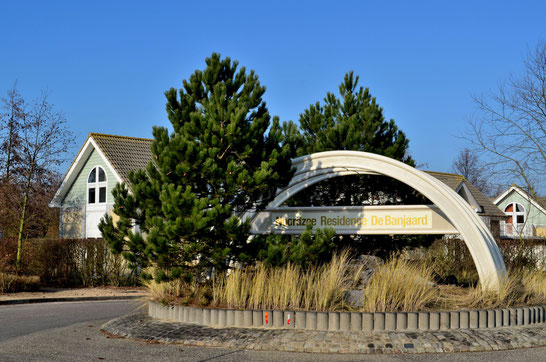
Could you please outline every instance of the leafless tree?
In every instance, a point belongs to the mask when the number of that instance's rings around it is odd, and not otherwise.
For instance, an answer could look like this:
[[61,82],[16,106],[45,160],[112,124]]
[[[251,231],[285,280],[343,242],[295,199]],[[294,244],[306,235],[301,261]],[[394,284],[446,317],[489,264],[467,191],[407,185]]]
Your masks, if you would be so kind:
[[482,192],[486,195],[491,196],[494,191],[492,184],[489,181],[489,175],[487,171],[487,168],[483,162],[479,159],[478,155],[469,148],[464,148],[453,162],[452,171],[461,175]]
[[[8,138],[4,137],[3,142],[9,144],[10,139],[17,140],[12,145],[10,149],[12,156],[5,155],[5,163],[1,170],[3,183],[2,188],[9,191],[6,202],[16,205],[18,225],[16,232],[18,246],[16,264],[16,269],[20,269],[23,246],[23,240],[28,230],[28,223],[32,224],[36,228],[45,228],[43,220],[51,216],[43,213],[47,208],[47,202],[58,181],[56,170],[59,165],[65,161],[66,153],[74,141],[74,137],[66,126],[66,120],[63,114],[56,111],[53,105],[48,102],[48,96],[45,92],[27,109],[26,104],[17,92],[8,92],[8,97],[4,100],[5,108],[10,108],[14,103],[18,107],[17,112],[12,111],[9,118],[4,120],[3,124],[13,123],[11,130],[4,133],[13,132]],[[42,215],[32,213],[41,209]],[[41,232],[33,230],[35,234]],[[17,168],[14,161],[17,160]]]
[[20,137],[23,125],[20,121],[25,118],[24,110],[25,104],[23,99],[18,92],[16,82],[8,92],[6,97],[2,99],[3,106],[0,115],[0,169],[4,180],[8,180],[13,171],[20,162],[19,152],[20,148]]
[[486,166],[507,184],[516,183],[527,189],[532,196],[536,198],[538,192],[544,192],[546,187],[546,42],[541,41],[534,50],[529,50],[524,61],[524,70],[522,76],[512,76],[505,82],[500,84],[496,92],[473,98],[478,110],[477,116],[472,120],[467,137],[472,143],[476,151],[487,160]]

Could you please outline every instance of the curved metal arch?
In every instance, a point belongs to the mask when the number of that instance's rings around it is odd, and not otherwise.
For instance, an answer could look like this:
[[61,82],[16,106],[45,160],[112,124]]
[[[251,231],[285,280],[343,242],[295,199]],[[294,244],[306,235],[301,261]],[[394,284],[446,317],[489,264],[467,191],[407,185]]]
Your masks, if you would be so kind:
[[[426,197],[440,209],[449,219],[462,236],[471,254],[479,275],[482,286],[489,289],[498,289],[506,275],[506,269],[502,256],[493,236],[481,219],[459,195],[442,182],[423,172],[396,160],[376,154],[354,151],[326,151],[297,158],[292,161],[292,165],[296,167],[296,171],[289,185],[278,193],[274,200],[270,202],[267,208],[279,206],[298,192],[316,183],[329,178],[357,174],[378,174],[388,176],[398,180],[412,187]],[[253,219],[253,215],[247,215]]]

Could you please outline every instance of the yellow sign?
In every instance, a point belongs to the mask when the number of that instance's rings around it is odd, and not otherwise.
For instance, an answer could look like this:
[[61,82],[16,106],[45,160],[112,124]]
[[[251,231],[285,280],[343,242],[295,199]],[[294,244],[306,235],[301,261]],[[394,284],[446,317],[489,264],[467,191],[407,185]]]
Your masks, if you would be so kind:
[[414,213],[410,215],[401,214],[385,215],[371,215],[363,217],[349,217],[342,215],[326,216],[322,216],[318,219],[316,216],[307,218],[297,215],[294,217],[281,216],[276,218],[274,222],[274,226],[303,226],[310,225],[314,227],[318,225],[322,227],[350,226],[371,227],[379,228],[384,227],[417,228],[427,227],[432,228],[432,212],[424,212],[417,215]]
[[256,220],[252,225],[251,232],[256,234],[267,233],[276,233],[299,234],[309,225],[313,228],[322,228],[331,227],[335,229],[338,234],[384,234],[451,233],[458,233],[447,219],[436,207],[427,205],[410,205],[408,206],[375,206],[353,207],[324,207],[278,208],[270,209],[260,212]]

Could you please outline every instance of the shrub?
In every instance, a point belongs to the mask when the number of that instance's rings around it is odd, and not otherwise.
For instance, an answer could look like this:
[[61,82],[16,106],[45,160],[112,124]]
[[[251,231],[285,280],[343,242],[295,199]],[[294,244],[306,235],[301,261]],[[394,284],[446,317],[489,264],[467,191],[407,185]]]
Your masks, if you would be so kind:
[[[114,255],[110,250],[106,242],[101,239],[30,239],[24,242],[23,266],[21,273],[27,275],[38,275],[42,284],[58,286],[88,286],[111,285],[115,286],[136,284],[138,278],[128,269],[127,264],[120,255]],[[16,239],[0,239],[0,271],[9,272],[14,272],[16,249]]]
[[15,272],[15,259],[17,251],[17,242],[16,238],[0,238],[0,272]]
[[[475,286],[479,284],[479,277],[473,260],[469,250],[464,241],[457,239],[442,239],[434,242],[432,246],[426,250],[425,262],[431,265],[434,272],[436,281],[443,284],[452,284],[464,286]],[[546,259],[544,241],[534,240],[503,240],[496,241],[508,270],[516,271],[524,269],[527,270],[537,270],[546,267]]]
[[328,228],[312,230],[312,226],[308,225],[305,230],[299,236],[291,235],[260,235],[255,237],[249,246],[255,249],[256,259],[263,262],[268,266],[281,266],[289,263],[297,265],[305,268],[329,261],[332,256],[332,250],[336,249],[335,238],[335,229],[328,227]]
[[499,291],[483,289],[480,285],[468,288],[449,288],[443,290],[443,307],[451,309],[494,308],[530,305],[537,305],[546,303],[546,272],[526,269],[509,270],[506,278],[501,281],[501,285]]
[[472,257],[464,241],[457,239],[441,239],[436,241],[426,250],[424,263],[430,266],[433,272],[435,281],[444,284],[452,284],[464,286],[468,286],[477,285],[479,281],[479,277]]
[[39,289],[40,281],[39,276],[18,276],[14,274],[0,272],[0,293],[4,293],[23,292],[35,291]]
[[514,270],[527,269],[532,270],[546,267],[546,254],[545,252],[546,242],[542,240],[516,239],[504,239],[496,241],[503,256],[507,269]]

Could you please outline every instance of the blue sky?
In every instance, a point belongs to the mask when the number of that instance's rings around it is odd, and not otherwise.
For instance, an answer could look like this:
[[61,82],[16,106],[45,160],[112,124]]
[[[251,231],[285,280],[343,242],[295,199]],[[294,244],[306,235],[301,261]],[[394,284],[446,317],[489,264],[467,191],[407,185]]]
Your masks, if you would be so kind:
[[151,137],[152,125],[170,125],[166,117],[164,92],[171,87],[179,88],[195,69],[204,69],[204,59],[214,52],[236,59],[248,69],[254,69],[267,89],[265,96],[271,114],[280,116],[282,121],[297,120],[305,108],[324,97],[327,91],[336,91],[346,72],[353,69],[360,77],[360,85],[368,87],[384,110],[386,118],[393,118],[410,139],[410,151],[417,163],[427,165],[426,169],[449,172],[453,161],[465,143],[459,138],[475,110],[471,97],[492,90],[511,74],[517,75],[522,69],[522,56],[541,39],[546,39],[546,1],[490,1],[486,2],[468,1],[346,1],[332,2],[310,1],[243,2],[121,1],[21,1],[2,2],[0,9],[0,93],[3,97],[16,80],[19,90],[25,98],[32,99],[46,88],[56,108],[64,112],[71,128],[77,137],[77,149],[90,131],[140,137]]

